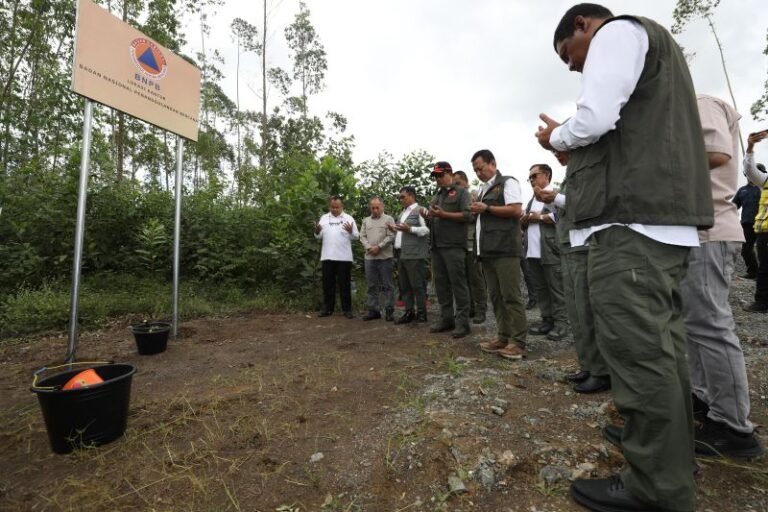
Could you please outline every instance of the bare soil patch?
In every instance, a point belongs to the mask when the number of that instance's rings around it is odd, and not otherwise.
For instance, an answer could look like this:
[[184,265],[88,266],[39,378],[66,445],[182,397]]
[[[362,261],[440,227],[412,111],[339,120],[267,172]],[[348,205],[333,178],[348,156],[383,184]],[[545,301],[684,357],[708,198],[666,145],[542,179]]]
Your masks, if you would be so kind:
[[[305,314],[254,314],[185,322],[179,340],[170,342],[167,353],[138,357],[127,321],[108,329],[81,335],[78,359],[128,362],[136,365],[127,435],[114,443],[61,456],[50,453],[39,407],[28,388],[33,370],[62,359],[66,343],[64,336],[0,345],[0,510],[239,511],[529,511],[582,511],[568,496],[569,477],[611,475],[624,464],[620,453],[600,438],[600,427],[618,419],[608,395],[582,396],[573,393],[562,377],[577,367],[571,342],[554,343],[533,336],[530,356],[518,364],[480,353],[475,344],[493,330],[492,322],[473,331],[473,336],[457,342],[444,335],[431,335],[424,324],[397,326],[381,321],[348,320],[340,316],[321,319]],[[765,461],[704,461],[699,477],[699,511],[768,511],[768,466]],[[768,315],[744,315],[738,302],[748,300],[753,281],[736,280],[732,297],[749,366],[754,421],[762,426],[768,419]]]

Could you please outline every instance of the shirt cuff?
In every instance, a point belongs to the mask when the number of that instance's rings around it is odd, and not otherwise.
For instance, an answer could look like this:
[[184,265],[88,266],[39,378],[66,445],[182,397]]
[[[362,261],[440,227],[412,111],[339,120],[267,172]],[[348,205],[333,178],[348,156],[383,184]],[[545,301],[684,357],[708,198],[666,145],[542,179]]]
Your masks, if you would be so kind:
[[566,208],[566,197],[565,195],[561,193],[557,193],[553,202],[555,206],[562,208]]
[[568,147],[566,146],[565,142],[562,137],[561,131],[567,126],[565,123],[555,128],[551,133],[549,141],[551,146],[558,151],[568,151]]

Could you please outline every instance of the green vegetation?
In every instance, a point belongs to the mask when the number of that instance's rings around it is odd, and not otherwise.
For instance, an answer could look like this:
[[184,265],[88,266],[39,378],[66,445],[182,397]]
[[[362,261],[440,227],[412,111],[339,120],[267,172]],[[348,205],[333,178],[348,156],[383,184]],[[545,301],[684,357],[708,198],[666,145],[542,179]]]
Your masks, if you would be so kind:
[[[302,2],[293,23],[284,29],[285,45],[292,59],[291,70],[262,67],[262,87],[258,94],[274,93],[258,112],[240,108],[240,59],[269,60],[262,28],[242,19],[233,20],[232,33],[238,49],[238,97],[232,100],[223,92],[223,59],[210,42],[212,29],[205,14],[222,1],[122,0],[100,2],[104,7],[200,67],[203,73],[200,141],[185,145],[181,257],[181,311],[184,318],[265,307],[274,309],[315,308],[319,299],[319,245],[312,235],[313,222],[326,210],[328,194],[343,194],[347,211],[360,221],[367,213],[368,198],[382,194],[391,213],[396,207],[395,194],[401,185],[410,184],[426,195],[430,185],[426,170],[433,157],[421,151],[397,158],[385,153],[374,161],[355,163],[352,158],[354,137],[346,134],[346,119],[335,111],[320,119],[309,109],[314,95],[323,89],[327,62],[321,40],[311,24],[310,12]],[[0,11],[0,161],[0,338],[67,328],[81,142],[82,100],[70,92],[75,12],[75,1],[9,0]],[[169,317],[174,205],[175,136],[98,105],[95,109],[84,253],[80,319],[84,327],[100,326],[107,318],[124,315]],[[187,27],[201,53],[185,55]],[[362,284],[362,250],[357,243],[357,282]]]

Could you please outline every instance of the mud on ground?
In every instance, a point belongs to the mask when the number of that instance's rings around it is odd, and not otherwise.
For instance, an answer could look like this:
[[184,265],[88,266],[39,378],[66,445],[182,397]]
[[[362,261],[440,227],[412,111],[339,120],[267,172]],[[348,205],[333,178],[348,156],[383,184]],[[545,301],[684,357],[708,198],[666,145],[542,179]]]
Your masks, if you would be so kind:
[[[570,478],[613,475],[624,463],[620,452],[600,438],[600,427],[618,419],[608,394],[589,396],[575,395],[562,377],[577,368],[571,341],[556,343],[532,336],[530,357],[519,363],[480,353],[476,343],[494,332],[492,320],[461,341],[428,333],[425,325],[394,326],[381,320],[369,322],[337,316],[320,319],[308,314],[254,314],[184,322],[181,336],[163,355],[137,356],[127,319],[106,330],[81,334],[78,360],[112,360],[136,364],[127,434],[120,440],[100,448],[86,448],[65,456],[51,454],[36,397],[28,390],[33,370],[62,359],[67,341],[63,336],[0,344],[0,510],[70,511],[411,511],[507,511],[546,512],[582,510],[567,495]],[[764,461],[700,460],[698,511],[768,511],[768,464]],[[749,301],[754,282],[736,279],[731,297],[748,363],[754,423],[765,426],[768,417],[768,316],[742,313],[740,303]],[[528,320],[539,320],[534,310]]]

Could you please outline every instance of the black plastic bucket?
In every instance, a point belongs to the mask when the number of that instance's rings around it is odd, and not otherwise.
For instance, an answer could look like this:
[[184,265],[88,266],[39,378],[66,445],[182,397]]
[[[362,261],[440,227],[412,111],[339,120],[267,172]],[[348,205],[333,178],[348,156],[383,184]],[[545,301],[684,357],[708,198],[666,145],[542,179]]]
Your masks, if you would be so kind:
[[[132,379],[136,369],[133,365],[112,363],[75,368],[43,379],[35,383],[31,390],[37,394],[42,411],[51,447],[54,452],[62,454],[69,453],[78,447],[103,445],[122,436],[126,429]],[[61,389],[73,376],[89,368],[93,369],[105,382],[84,388],[69,390]]]
[[161,322],[144,322],[132,325],[131,329],[134,335],[139,355],[150,355],[163,352],[167,349],[167,345],[171,324],[167,322]]

